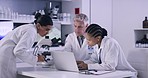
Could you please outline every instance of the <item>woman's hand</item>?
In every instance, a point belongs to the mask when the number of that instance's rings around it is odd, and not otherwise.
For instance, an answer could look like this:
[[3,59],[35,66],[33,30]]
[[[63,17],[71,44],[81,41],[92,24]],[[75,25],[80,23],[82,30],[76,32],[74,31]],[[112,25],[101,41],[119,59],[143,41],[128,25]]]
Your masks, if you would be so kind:
[[82,61],[76,61],[78,66],[79,70],[87,70],[88,69],[88,65]]
[[44,62],[45,61],[45,57],[43,55],[39,55],[37,56],[38,58],[38,62]]

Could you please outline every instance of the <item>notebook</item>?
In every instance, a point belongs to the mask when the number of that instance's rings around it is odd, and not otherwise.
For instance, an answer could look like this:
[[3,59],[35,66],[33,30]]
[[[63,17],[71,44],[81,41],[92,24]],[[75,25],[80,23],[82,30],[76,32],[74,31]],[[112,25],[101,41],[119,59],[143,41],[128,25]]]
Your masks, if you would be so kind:
[[73,53],[71,52],[62,52],[58,51],[60,52],[51,52],[52,57],[55,65],[56,69],[61,70],[68,71],[79,72],[79,69],[78,69],[76,61]]

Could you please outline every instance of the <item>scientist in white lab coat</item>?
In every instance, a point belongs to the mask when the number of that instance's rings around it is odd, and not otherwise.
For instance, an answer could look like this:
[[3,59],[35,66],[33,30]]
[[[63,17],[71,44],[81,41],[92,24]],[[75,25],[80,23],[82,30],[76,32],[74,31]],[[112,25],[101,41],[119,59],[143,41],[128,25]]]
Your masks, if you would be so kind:
[[28,24],[20,26],[16,28],[7,34],[0,42],[0,78],[16,78],[16,70],[17,72],[16,65],[16,57],[17,57],[23,61],[33,65],[35,65],[37,61],[44,61],[44,57],[42,56],[38,56],[38,57],[33,55],[32,52],[26,51],[31,48],[37,37],[37,33],[41,35],[41,36],[45,36],[51,29],[53,25],[52,19],[48,16],[47,15],[43,15],[39,17],[36,22],[36,25],[32,24]]
[[88,54],[92,52],[90,51],[93,50],[93,47],[89,47],[87,44],[86,40],[84,36],[85,29],[87,28],[88,24],[88,17],[84,14],[80,13],[82,14],[76,14],[73,20],[74,20],[74,32],[69,34],[66,39],[65,43],[64,50],[69,52],[73,52],[76,59],[77,60],[82,61],[90,58],[90,54]]
[[97,44],[98,46],[97,48],[96,46],[94,53],[92,54],[90,59],[89,60],[81,61],[77,61],[77,62],[79,69],[87,69],[104,70],[128,70],[134,72],[135,72],[135,76],[136,75],[136,71],[128,62],[125,56],[124,55],[123,51],[118,43],[115,39],[108,37],[107,36],[107,32],[103,27],[102,29],[99,25],[95,24],[91,24],[91,25],[87,27],[86,31],[85,36],[87,40],[88,45],[92,46]]

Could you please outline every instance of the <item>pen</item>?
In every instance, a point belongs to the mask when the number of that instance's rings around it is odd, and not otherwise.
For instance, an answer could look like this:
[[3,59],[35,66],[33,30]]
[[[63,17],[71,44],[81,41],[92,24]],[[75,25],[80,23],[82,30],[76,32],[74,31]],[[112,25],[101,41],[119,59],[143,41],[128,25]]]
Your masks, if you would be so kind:
[[97,70],[95,69],[90,69],[87,71],[93,71],[97,72]]

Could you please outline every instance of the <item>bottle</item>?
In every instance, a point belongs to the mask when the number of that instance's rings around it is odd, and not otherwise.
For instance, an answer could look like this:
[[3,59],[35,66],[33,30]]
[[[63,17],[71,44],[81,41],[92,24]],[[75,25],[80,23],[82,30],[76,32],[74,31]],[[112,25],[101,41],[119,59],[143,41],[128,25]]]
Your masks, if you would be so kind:
[[143,28],[148,28],[148,21],[146,16],[145,19],[143,22]]

